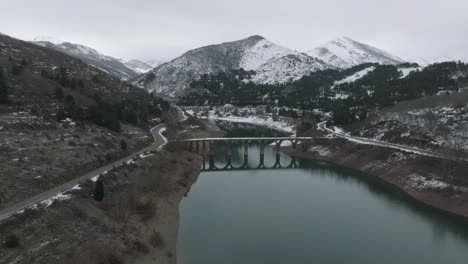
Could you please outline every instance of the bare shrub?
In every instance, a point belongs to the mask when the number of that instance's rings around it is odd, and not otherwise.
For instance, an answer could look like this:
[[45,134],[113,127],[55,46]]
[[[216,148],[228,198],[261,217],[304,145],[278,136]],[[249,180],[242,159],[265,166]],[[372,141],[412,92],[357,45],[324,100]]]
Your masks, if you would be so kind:
[[6,237],[4,242],[3,243],[6,248],[16,248],[20,246],[20,241],[17,235],[11,234]]
[[150,252],[150,250],[148,246],[143,242],[139,240],[134,240],[132,244],[132,249],[138,252],[144,253],[146,254]]
[[141,216],[142,221],[147,221],[153,218],[156,214],[156,207],[152,200],[150,199],[140,199],[135,206],[135,212],[139,215]]
[[149,243],[155,248],[162,248],[164,246],[164,242],[162,236],[160,232],[156,231],[153,230],[153,232],[150,238]]
[[170,152],[182,152],[186,150],[185,143],[183,142],[169,142],[165,147],[166,150]]
[[96,243],[90,243],[80,248],[73,254],[67,257],[63,262],[65,264],[118,264],[123,264],[125,263],[124,259],[119,250],[108,245],[104,245]]

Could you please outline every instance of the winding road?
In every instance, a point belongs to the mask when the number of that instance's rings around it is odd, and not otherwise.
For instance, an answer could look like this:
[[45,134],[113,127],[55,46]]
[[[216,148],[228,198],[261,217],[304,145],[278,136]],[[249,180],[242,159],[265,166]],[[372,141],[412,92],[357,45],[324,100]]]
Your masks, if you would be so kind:
[[143,149],[126,157],[119,159],[119,160],[88,173],[63,184],[54,188],[44,192],[11,206],[4,209],[0,210],[0,222],[34,205],[53,197],[58,194],[65,192],[71,189],[80,183],[90,179],[124,163],[129,161],[143,153],[150,151],[158,149],[169,141],[161,134],[166,128],[164,124],[160,124],[160,125],[153,127],[150,131],[154,139],[154,143],[150,146]]
[[402,145],[385,142],[367,138],[358,137],[350,135],[343,133],[339,133],[331,129],[326,126],[326,122],[322,122],[317,125],[318,129],[329,133],[335,136],[346,139],[353,142],[361,144],[373,145],[377,146],[390,148],[425,156],[429,156],[434,157],[451,160],[458,161],[468,161],[465,159],[448,155],[441,153],[416,148]]

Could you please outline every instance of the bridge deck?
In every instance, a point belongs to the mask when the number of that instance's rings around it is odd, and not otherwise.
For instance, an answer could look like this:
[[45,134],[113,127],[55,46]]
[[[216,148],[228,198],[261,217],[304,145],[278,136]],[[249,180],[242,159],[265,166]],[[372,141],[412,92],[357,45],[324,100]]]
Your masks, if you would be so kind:
[[204,141],[236,141],[255,140],[266,140],[270,141],[287,140],[311,140],[314,138],[310,137],[240,137],[238,138],[202,138],[194,139],[178,140],[178,142],[183,142]]

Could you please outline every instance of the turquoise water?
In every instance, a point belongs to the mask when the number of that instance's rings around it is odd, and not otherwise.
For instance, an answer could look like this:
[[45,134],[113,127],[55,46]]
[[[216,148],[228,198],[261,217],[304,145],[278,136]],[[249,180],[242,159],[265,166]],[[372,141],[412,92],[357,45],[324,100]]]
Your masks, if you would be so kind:
[[[180,206],[181,219],[178,242],[178,262],[182,264],[231,263],[468,263],[468,222],[421,205],[387,184],[367,175],[317,162],[300,160],[301,168],[294,169],[204,172]],[[250,128],[231,128],[231,136],[253,135]],[[253,157],[258,148],[253,145],[250,151]],[[273,159],[274,155],[266,153],[265,159]],[[222,163],[223,158],[219,158],[217,162]]]

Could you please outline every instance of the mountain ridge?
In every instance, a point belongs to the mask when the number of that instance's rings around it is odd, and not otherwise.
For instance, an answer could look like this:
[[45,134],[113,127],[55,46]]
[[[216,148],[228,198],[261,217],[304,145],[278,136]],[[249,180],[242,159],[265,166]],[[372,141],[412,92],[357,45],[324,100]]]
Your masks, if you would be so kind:
[[124,63],[117,59],[110,56],[105,55],[99,52],[95,49],[84,45],[63,41],[49,37],[41,36],[35,38],[31,43],[44,47],[54,49],[61,52],[65,53],[76,58],[78,58],[89,64],[106,72],[113,76],[123,80],[128,80],[137,76],[139,73],[128,67]]
[[331,65],[343,69],[365,63],[374,63],[395,65],[407,62],[406,61],[388,52],[367,44],[362,43],[345,36],[342,36],[334,39],[324,44],[306,52],[310,56],[319,58]]
[[[273,84],[280,82],[286,82],[292,79],[297,79],[314,70],[323,69],[331,67],[321,60],[310,58],[308,55],[276,44],[259,35],[255,35],[235,41],[227,42],[200,47],[190,50],[171,61],[157,67],[142,77],[137,79],[135,83],[139,86],[158,93],[173,97],[183,93],[189,87],[190,82],[200,77],[201,75],[236,69],[240,69],[257,71],[262,75],[253,80],[257,82]],[[283,67],[285,62],[290,64],[290,69]],[[295,61],[300,63],[291,63]]]

